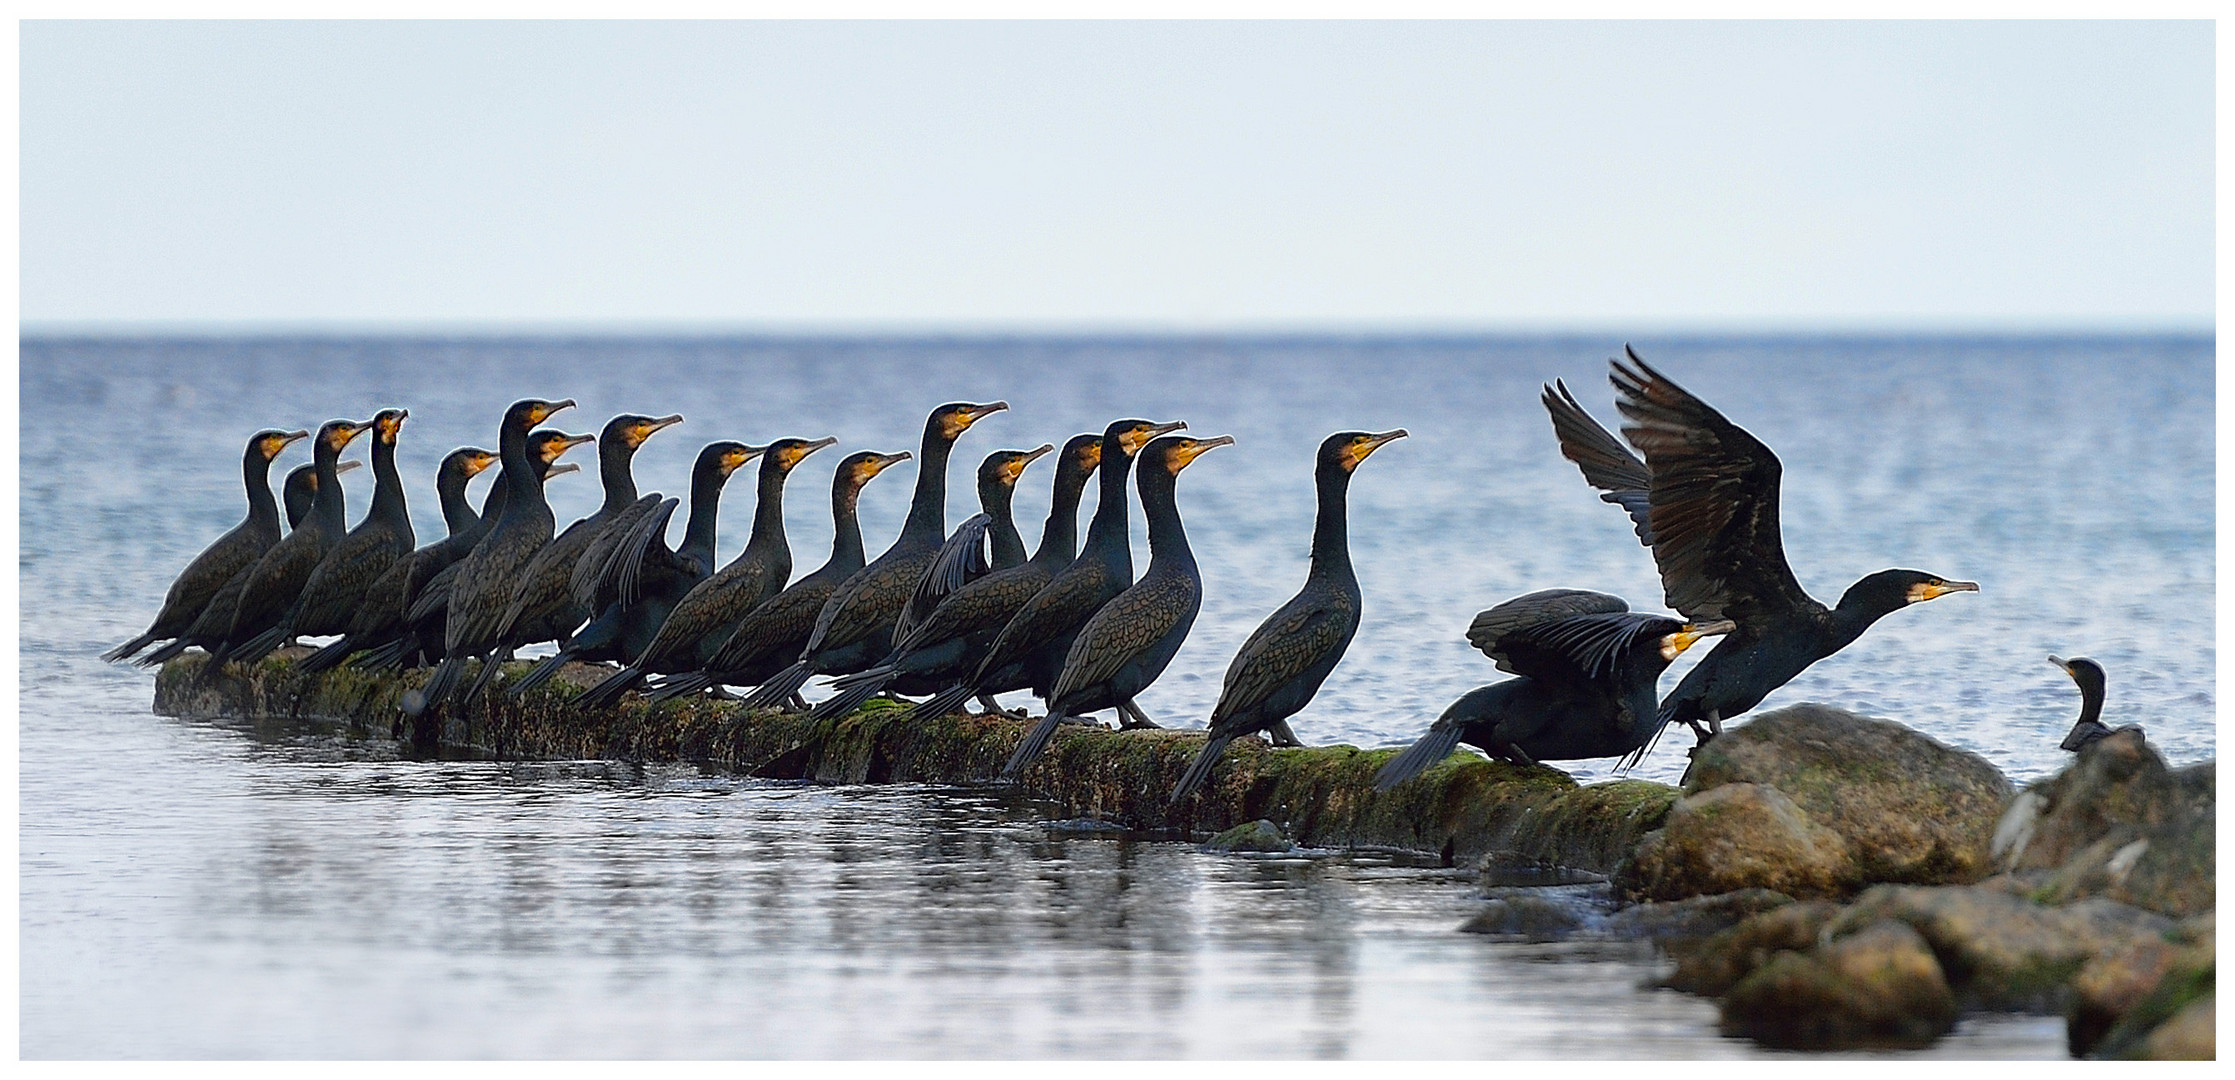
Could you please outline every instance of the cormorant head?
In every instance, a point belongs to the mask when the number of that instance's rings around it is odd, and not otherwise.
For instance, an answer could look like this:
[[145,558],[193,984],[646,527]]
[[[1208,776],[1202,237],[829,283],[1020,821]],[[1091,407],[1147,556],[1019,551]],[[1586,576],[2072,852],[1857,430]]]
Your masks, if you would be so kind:
[[310,433],[306,430],[287,432],[275,430],[267,430],[256,433],[250,440],[252,451],[260,456],[262,460],[268,463],[277,457],[289,445],[296,441],[308,438]]
[[[1113,422],[1105,429],[1104,438],[1115,441],[1119,447],[1129,458],[1137,455],[1151,440],[1174,431],[1184,430],[1187,426],[1185,421],[1177,421],[1165,424],[1158,424],[1145,420],[1130,419]],[[1102,461],[1098,453],[1097,462]]]
[[835,436],[811,441],[794,438],[779,439],[767,448],[763,469],[773,468],[781,473],[788,473],[807,457],[818,450],[837,443]]
[[1664,662],[1671,662],[1702,638],[1731,633],[1737,626],[1732,620],[1716,620],[1711,622],[1686,623],[1679,630],[1660,637],[1658,647],[1659,655]]
[[2052,655],[2047,660],[2063,670],[2079,687],[2085,697],[2101,698],[2105,691],[2106,675],[2101,665],[2089,658],[2077,657],[2065,659]]
[[1162,437],[1148,444],[1141,453],[1141,467],[1145,472],[1158,467],[1175,476],[1197,457],[1216,447],[1235,443],[1231,436],[1219,436],[1201,440],[1185,437]]
[[1383,445],[1410,434],[1402,428],[1379,434],[1351,431],[1329,435],[1320,445],[1317,456],[1317,466],[1322,469],[1331,468],[1346,473],[1353,471],[1363,460]]
[[1878,613],[1890,612],[1912,604],[1930,600],[1952,592],[1966,591],[1977,592],[1980,588],[1976,582],[1952,581],[1919,570],[1889,569],[1869,575],[1858,581],[1843,594],[1838,606],[1843,609],[1858,609]]
[[380,410],[369,423],[377,440],[386,445],[394,446],[403,423],[408,414],[408,409],[397,408]]
[[[528,450],[532,460],[549,467],[575,446],[594,441],[591,435],[571,435],[554,430],[540,430],[530,434]],[[543,475],[548,476],[558,471],[554,468],[546,468]]]
[[557,412],[575,406],[573,399],[563,399],[555,402],[539,399],[523,399],[512,404],[505,414],[505,426],[523,429],[532,428]]
[[1053,444],[1044,444],[1031,451],[1000,450],[989,454],[982,462],[978,470],[977,478],[979,489],[983,491],[990,487],[1014,487],[1030,463],[1054,450]]
[[656,418],[632,414],[621,414],[612,418],[604,428],[601,437],[601,446],[622,448],[631,451],[637,450],[652,434],[683,421],[682,414],[677,414]]
[[1101,456],[1102,436],[1089,433],[1072,436],[1063,447],[1059,461],[1059,468],[1083,476],[1090,474],[1099,466]]
[[932,412],[927,421],[926,434],[951,443],[978,421],[990,414],[1010,408],[1005,402],[997,401],[988,404],[952,403],[940,406]]
[[734,471],[765,452],[767,447],[756,448],[740,442],[723,440],[710,443],[703,447],[694,465],[693,476],[708,475],[718,482],[726,480]]
[[469,479],[484,471],[501,460],[499,455],[483,449],[474,447],[466,447],[452,453],[451,457],[457,459],[465,477]]
[[358,422],[337,419],[329,421],[322,425],[317,436],[319,446],[336,455],[357,437],[371,427],[371,422]]
[[843,490],[856,492],[882,471],[897,463],[911,458],[911,452],[905,451],[893,454],[885,454],[872,451],[862,451],[851,454],[841,461],[834,477],[834,491]]

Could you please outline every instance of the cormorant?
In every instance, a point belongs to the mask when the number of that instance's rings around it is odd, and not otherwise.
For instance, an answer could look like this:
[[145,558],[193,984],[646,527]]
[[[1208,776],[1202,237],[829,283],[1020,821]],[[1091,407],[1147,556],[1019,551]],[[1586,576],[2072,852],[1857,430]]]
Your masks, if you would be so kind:
[[1521,677],[1469,691],[1445,710],[1423,737],[1385,765],[1376,777],[1377,788],[1385,791],[1445,759],[1462,740],[1514,764],[1641,754],[1664,726],[1654,699],[1659,675],[1700,637],[1731,632],[1731,620],[1689,623],[1671,617],[1632,612],[1620,597],[1582,590],[1555,589],[1526,594],[1478,614],[1467,632],[1469,641],[1495,660],[1498,668]]
[[276,625],[233,651],[232,660],[251,664],[298,636],[325,636],[343,634],[369,586],[413,549],[415,537],[408,511],[403,483],[395,464],[396,443],[408,410],[384,408],[372,418],[372,469],[376,479],[375,493],[365,518],[332,547],[315,568],[296,599]]
[[219,590],[235,576],[253,565],[281,536],[280,516],[268,480],[269,465],[288,444],[309,436],[308,431],[285,432],[265,429],[250,437],[243,455],[242,468],[248,507],[248,516],[201,551],[174,580],[155,619],[144,633],[102,654],[102,659],[112,663],[131,656],[155,641],[175,638],[185,633]]
[[[486,494],[477,520],[466,530],[441,542],[437,566],[423,583],[407,585],[402,626],[394,638],[370,650],[354,664],[371,670],[394,670],[434,665],[442,658],[451,590],[463,562],[502,517],[509,495],[500,473]],[[573,463],[557,464],[557,459],[579,443],[580,437],[549,429],[532,432],[527,439],[530,464],[542,481],[580,469]]]
[[947,716],[975,696],[992,709],[992,695],[1025,688],[1046,700],[1076,633],[1099,608],[1131,585],[1133,578],[1127,510],[1126,480],[1135,456],[1152,438],[1185,428],[1185,421],[1160,424],[1129,418],[1111,423],[1102,434],[1097,454],[1099,502],[1078,555],[1020,607],[1002,627],[971,674],[910,710],[908,718]]
[[778,440],[765,449],[758,477],[758,498],[753,529],[747,546],[732,562],[691,589],[662,622],[652,641],[630,664],[573,699],[572,704],[594,708],[610,704],[650,673],[673,673],[701,668],[744,616],[782,591],[790,576],[793,561],[784,529],[781,495],[789,473],[811,453],[836,443],[835,437],[811,441],[789,438]]
[[818,614],[816,624],[796,663],[771,677],[745,699],[749,706],[764,707],[787,701],[814,674],[847,674],[868,666],[891,651],[894,624],[937,555],[945,536],[945,471],[955,440],[985,416],[1009,408],[1004,401],[987,404],[950,403],[933,410],[925,422],[918,458],[918,476],[910,513],[896,542],[835,591]]
[[[519,400],[508,408],[501,423],[499,445],[503,468],[497,482],[506,488],[506,504],[494,525],[458,565],[449,591],[443,656],[417,702],[439,710],[451,697],[468,657],[479,657],[486,664],[496,663],[495,634],[519,573],[553,534],[553,517],[543,492],[543,478],[531,462],[527,445],[530,430],[550,416],[575,404],[570,398],[555,402],[532,398]],[[416,716],[423,710],[406,708]]]
[[1060,723],[1068,718],[1114,707],[1121,715],[1121,728],[1156,727],[1132,699],[1162,673],[1184,640],[1200,607],[1201,581],[1176,505],[1176,475],[1202,453],[1234,441],[1228,435],[1205,440],[1168,436],[1150,443],[1139,453],[1138,488],[1148,528],[1151,562],[1142,578],[1092,614],[1072,642],[1048,700],[1048,712],[1020,744],[1002,771],[1004,777],[1014,777],[1037,758]]
[[1324,439],[1314,459],[1317,508],[1307,579],[1298,594],[1271,614],[1250,636],[1230,664],[1208,725],[1208,740],[1175,788],[1168,802],[1176,805],[1205,781],[1228,745],[1236,738],[1260,732],[1270,733],[1276,746],[1301,746],[1285,720],[1303,708],[1342,658],[1359,625],[1362,597],[1347,544],[1347,489],[1356,466],[1382,446],[1409,433],[1400,428],[1386,433],[1339,432]]
[[863,450],[840,461],[832,483],[831,498],[834,527],[831,555],[823,566],[795,582],[748,614],[700,670],[671,676],[645,696],[655,702],[723,685],[756,685],[796,660],[816,624],[818,614],[833,593],[866,565],[857,512],[858,495],[863,486],[883,470],[912,456],[908,451],[887,455]]
[[618,525],[641,501],[647,510],[659,501],[655,496],[639,500],[631,468],[634,453],[652,434],[682,421],[680,413],[657,419],[626,413],[612,418],[598,437],[599,461],[604,499],[599,509],[570,525],[537,553],[523,574],[501,624],[499,636],[506,652],[544,641],[560,640],[596,614],[575,601],[570,585],[577,564],[597,538]]
[[[953,601],[991,574],[1022,568],[1026,560],[1022,540],[1014,524],[1012,507],[1016,483],[1031,462],[1054,449],[1051,443],[1031,451],[997,450],[982,462],[977,474],[977,490],[983,512],[972,516],[949,537],[894,627],[895,649],[877,664],[830,683],[838,693],[815,706],[811,714],[816,720],[848,714],[879,691],[907,694],[929,694],[943,688],[956,672],[940,677],[939,667],[953,667],[965,649],[965,640],[946,630],[934,630],[932,639],[923,639],[919,632]],[[903,667],[904,657],[921,652],[924,645],[932,645],[944,655],[925,657]],[[984,628],[983,650],[1000,625]],[[978,600],[964,600],[975,610],[986,606]]]
[[1659,567],[1668,605],[1696,623],[1729,618],[1737,627],[1692,669],[1659,707],[1662,723],[1686,722],[1703,741],[1814,663],[1851,643],[1879,618],[1906,606],[1979,585],[1913,570],[1886,570],[1864,577],[1847,590],[1835,608],[1827,608],[1803,591],[1786,561],[1779,526],[1780,461],[1764,444],[1655,370],[1625,346],[1631,366],[1610,360],[1619,408],[1630,420],[1622,432],[1644,456],[1642,462],[1586,413],[1562,384],[1545,388],[1542,396],[1565,455],[1579,466],[1586,480],[1627,511]]
[[[2100,717],[2105,698],[2106,678],[2104,669],[2092,659],[2077,657],[2067,660],[2051,655],[2049,661],[2064,671],[2079,688],[2082,696],[2082,711],[2074,725],[2059,745],[2061,750],[2076,752],[2091,743],[2114,733],[2113,729],[2101,723]],[[2134,725],[2128,725],[2117,730],[2140,729]]]
[[298,597],[317,565],[346,532],[344,497],[334,469],[340,454],[355,437],[370,428],[370,422],[332,420],[322,426],[313,442],[314,462],[319,486],[310,510],[299,525],[258,559],[244,585],[222,643],[213,652],[209,670],[214,671],[230,659],[231,653],[275,625]]
[[[252,564],[235,573],[212,597],[185,632],[170,642],[133,662],[139,667],[158,667],[193,646],[214,652],[230,626],[240,593],[254,568]],[[292,469],[283,482],[281,500],[290,530],[299,525],[314,503],[317,491],[317,473],[315,464],[303,464]],[[361,463],[354,461],[341,461],[335,467],[336,476],[355,469]]]
[[[627,533],[599,553],[586,552],[572,579],[577,603],[586,597],[596,617],[570,635],[553,655],[542,659],[506,692],[515,698],[547,682],[568,662],[606,660],[626,663],[643,652],[678,601],[713,573],[720,498],[733,471],[765,452],[740,442],[723,440],[707,444],[696,458],[691,475],[691,510],[681,547],[667,547],[666,530],[679,501],[669,497],[647,512],[628,516]],[[603,561],[591,574],[582,571],[593,555]]]
[[471,547],[471,540],[460,545],[460,538],[471,532],[477,539],[480,517],[465,495],[469,481],[499,459],[496,454],[480,448],[464,447],[447,454],[437,468],[437,492],[447,531],[445,539],[421,546],[394,564],[368,586],[340,639],[319,649],[299,663],[299,670],[310,675],[333,668],[355,653],[384,644],[402,631],[410,597],[438,572]]

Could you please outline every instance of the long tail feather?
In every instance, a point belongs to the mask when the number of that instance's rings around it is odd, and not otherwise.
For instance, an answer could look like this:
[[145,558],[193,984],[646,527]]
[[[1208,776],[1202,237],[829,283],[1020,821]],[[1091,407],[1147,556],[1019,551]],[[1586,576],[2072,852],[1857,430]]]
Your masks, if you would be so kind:
[[469,705],[481,695],[501,669],[503,662],[509,655],[509,649],[499,653],[494,653],[485,659],[474,681],[466,691],[460,703],[461,707]]
[[465,659],[461,656],[446,656],[437,666],[422,692],[426,708],[438,709],[447,701],[463,674]]
[[142,634],[102,654],[100,659],[112,663],[125,659],[156,640],[157,635],[151,632]]
[[1453,753],[1461,739],[1462,729],[1456,725],[1437,725],[1384,766],[1376,775],[1375,786],[1378,791],[1386,791],[1437,764]]
[[367,670],[398,670],[402,668],[406,652],[416,644],[416,636],[408,633],[366,652],[351,661],[352,666]]
[[1176,806],[1205,783],[1233,738],[1227,736],[1213,735],[1191,763],[1174,789],[1168,802],[1168,806]]
[[307,674],[321,673],[339,666],[358,648],[350,637],[344,637],[317,650],[300,663],[299,670]]
[[763,708],[780,706],[804,685],[812,674],[805,662],[799,662],[785,668],[744,698],[744,704],[751,708]]
[[1003,779],[1011,779],[1033,763],[1044,751],[1058,727],[1065,718],[1060,714],[1050,711],[1026,736],[1016,749],[1001,773]]
[[715,684],[712,676],[702,670],[670,676],[657,687],[649,689],[645,695],[648,702],[659,703],[706,689]]
[[574,697],[570,702],[571,706],[589,708],[610,706],[643,677],[641,669],[631,664]]
[[974,694],[973,688],[964,683],[940,691],[932,697],[910,709],[901,719],[905,721],[937,719],[959,711]]
[[884,675],[878,678],[865,681],[856,681],[842,687],[836,695],[816,705],[811,711],[811,718],[821,720],[848,715],[884,688],[898,674],[888,669]]
[[186,640],[178,639],[161,646],[153,652],[133,662],[138,666],[145,668],[159,666],[181,654],[190,646]]
[[552,679],[572,657],[572,653],[563,649],[541,660],[517,682],[510,686],[507,691],[509,696],[516,699]]
[[283,624],[264,631],[227,653],[226,662],[236,662],[245,665],[253,665],[260,661],[290,636],[289,628]]

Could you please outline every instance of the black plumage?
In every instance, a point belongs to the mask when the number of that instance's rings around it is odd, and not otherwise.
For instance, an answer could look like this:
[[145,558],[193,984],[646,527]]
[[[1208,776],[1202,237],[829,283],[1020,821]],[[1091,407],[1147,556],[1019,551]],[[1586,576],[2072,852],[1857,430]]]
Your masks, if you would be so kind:
[[887,455],[863,450],[840,461],[833,478],[831,500],[834,525],[832,551],[826,563],[747,614],[699,670],[673,675],[645,696],[655,702],[726,685],[756,685],[794,662],[809,639],[821,610],[837,589],[864,567],[866,560],[856,511],[861,488],[887,467],[913,456],[907,452]]
[[471,540],[461,544],[460,538],[471,532],[477,539],[480,517],[466,496],[469,481],[499,459],[495,453],[467,446],[453,451],[438,464],[436,488],[447,532],[443,539],[420,547],[394,563],[368,586],[340,638],[303,659],[299,669],[309,675],[331,669],[356,653],[386,644],[404,630],[410,598],[434,575],[471,547]]
[[[2060,743],[2060,749],[2075,753],[2089,744],[2113,734],[2114,730],[2100,721],[2105,698],[2107,682],[2105,670],[2092,659],[2077,657],[2067,660],[2052,655],[2047,659],[2067,674],[2080,690],[2082,697],[2082,710],[2074,725]],[[2136,725],[2127,725],[2115,730],[2142,730]]]
[[936,557],[946,535],[945,520],[946,469],[955,440],[985,416],[1009,408],[1004,401],[988,404],[950,403],[934,409],[926,420],[917,457],[918,476],[910,511],[899,536],[888,549],[841,585],[824,605],[797,661],[769,678],[745,699],[749,705],[766,707],[785,702],[813,675],[850,673],[869,666],[891,650],[894,623]]
[[813,441],[789,438],[774,441],[764,452],[758,478],[755,520],[748,544],[732,562],[691,589],[674,607],[644,650],[625,667],[576,697],[573,704],[592,707],[610,704],[650,673],[668,674],[701,669],[744,616],[782,591],[791,574],[792,558],[783,524],[782,496],[786,480],[793,469],[809,455],[836,442],[833,437]]
[[1133,583],[1126,485],[1135,455],[1154,437],[1185,428],[1185,422],[1159,424],[1135,418],[1112,422],[1102,434],[1097,455],[1099,502],[1079,554],[1022,604],[999,631],[975,668],[963,679],[910,710],[910,717],[946,716],[974,697],[986,702],[999,693],[1028,688],[1045,701],[1079,630],[1096,611]]
[[1205,440],[1168,436],[1151,442],[1139,452],[1138,487],[1149,536],[1151,563],[1143,577],[1093,613],[1073,640],[1048,699],[1048,714],[1030,731],[1004,767],[1003,776],[1013,776],[1035,761],[1060,722],[1103,709],[1117,709],[1122,728],[1156,727],[1132,700],[1161,674],[1183,642],[1200,608],[1201,580],[1176,504],[1176,477],[1196,456],[1234,441],[1222,436]]
[[1737,627],[1686,676],[1659,707],[1660,720],[1690,724],[1702,741],[1817,661],[1850,644],[1880,618],[1900,608],[1955,591],[1977,591],[1978,585],[1911,570],[1886,570],[1864,577],[1846,591],[1835,608],[1827,608],[1803,591],[1785,559],[1778,514],[1782,466],[1767,446],[1636,357],[1610,362],[1627,439],[1644,457],[1632,455],[1583,411],[1563,385],[1546,388],[1543,397],[1565,456],[1578,464],[1587,480],[1628,512],[1659,567],[1667,603],[1692,621],[1732,619]]
[[[221,643],[230,626],[240,593],[254,568],[252,564],[238,571],[216,592],[184,633],[133,662],[139,667],[158,667],[193,646],[213,651]],[[308,513],[315,500],[318,487],[316,464],[303,464],[290,471],[283,482],[281,500],[289,529],[295,528]],[[337,476],[359,467],[356,461],[338,462],[334,470]]]
[[541,660],[507,691],[516,697],[544,684],[568,663],[608,660],[627,663],[643,652],[680,600],[713,573],[721,498],[731,474],[764,451],[736,441],[720,440],[703,446],[691,471],[691,508],[682,545],[671,549],[666,542],[667,527],[679,502],[668,497],[643,512],[623,514],[612,528],[626,530],[610,544],[594,543],[577,564],[574,597],[598,614],[566,638],[554,654]]
[[542,471],[533,466],[527,446],[530,430],[556,412],[573,406],[573,400],[550,401],[530,398],[509,406],[500,424],[499,450],[503,468],[497,482],[506,488],[506,502],[500,515],[472,551],[456,564],[447,596],[443,657],[421,693],[406,702],[405,712],[417,716],[429,708],[440,710],[453,694],[468,658],[480,658],[487,664],[495,663],[496,631],[520,572],[553,534],[554,519],[544,494]]
[[313,571],[298,597],[275,626],[234,650],[233,659],[250,664],[298,636],[324,636],[344,634],[368,587],[412,550],[415,540],[402,482],[395,463],[397,440],[408,410],[384,408],[372,418],[372,470],[376,480],[373,499],[364,519],[331,548]]
[[355,437],[371,427],[369,422],[334,420],[323,424],[313,441],[314,463],[319,482],[311,508],[299,525],[259,557],[244,583],[227,629],[212,654],[212,671],[229,660],[232,652],[273,627],[287,612],[320,562],[346,532],[345,504],[335,468],[340,454]]
[[1516,764],[1641,754],[1661,729],[1655,698],[1658,677],[1672,661],[1700,637],[1730,631],[1728,619],[1694,625],[1672,617],[1630,612],[1622,598],[1581,590],[1554,589],[1523,595],[1478,614],[1469,629],[1468,640],[1496,662],[1498,668],[1521,677],[1469,691],[1445,710],[1424,736],[1386,764],[1375,779],[1382,791],[1408,780],[1447,757],[1463,741]]
[[266,429],[251,436],[243,453],[242,468],[248,511],[245,518],[202,550],[173,581],[154,620],[143,633],[101,655],[108,663],[126,659],[154,642],[183,635],[226,583],[253,565],[281,536],[280,513],[268,481],[270,464],[286,446],[309,435],[307,431],[286,432]]
[[1387,433],[1339,432],[1324,439],[1315,456],[1316,519],[1310,552],[1310,568],[1300,592],[1269,616],[1250,636],[1231,662],[1207,727],[1208,740],[1172,792],[1170,803],[1177,804],[1208,779],[1211,770],[1233,739],[1268,731],[1277,745],[1301,745],[1285,722],[1308,703],[1343,656],[1358,627],[1363,600],[1347,544],[1347,490],[1356,466],[1380,447],[1409,433],[1399,429]]
[[[978,608],[972,589],[993,573],[1018,569],[1026,563],[1022,541],[1013,519],[1014,487],[1030,463],[1055,448],[1046,444],[1032,451],[1001,450],[987,456],[977,471],[977,490],[982,510],[951,534],[894,626],[895,649],[875,665],[832,681],[836,694],[815,706],[813,716],[818,719],[847,714],[877,693],[928,694],[943,688],[952,677],[942,678],[941,668],[955,667],[967,642],[945,629],[955,624],[951,616],[925,638],[923,630],[955,601]],[[986,631],[985,645],[999,628],[997,623]],[[926,655],[927,648],[944,656]]]

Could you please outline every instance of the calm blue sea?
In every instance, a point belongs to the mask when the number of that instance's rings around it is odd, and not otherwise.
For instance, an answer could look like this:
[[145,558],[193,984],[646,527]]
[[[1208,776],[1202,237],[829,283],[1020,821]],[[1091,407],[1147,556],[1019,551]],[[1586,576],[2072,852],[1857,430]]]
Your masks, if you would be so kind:
[[[147,623],[176,570],[242,514],[237,459],[247,433],[408,406],[401,456],[422,538],[438,535],[433,464],[459,444],[492,445],[498,413],[518,396],[576,398],[556,426],[593,432],[616,411],[687,416],[637,456],[639,486],[678,494],[700,443],[836,435],[840,451],[913,449],[926,411],[949,399],[1010,402],[963,438],[950,479],[949,523],[970,513],[968,471],[985,451],[1036,446],[1134,415],[1237,438],[1183,475],[1178,495],[1206,588],[1194,635],[1140,704],[1166,725],[1200,726],[1233,650],[1302,581],[1312,517],[1311,450],[1332,430],[1411,430],[1364,465],[1352,488],[1351,537],[1367,611],[1352,651],[1294,727],[1308,743],[1405,743],[1461,692],[1499,677],[1462,639],[1473,612],[1520,593],[1555,586],[1597,588],[1661,610],[1651,555],[1558,453],[1536,393],[1560,376],[1611,426],[1605,364],[1619,338],[26,340],[21,347],[22,1045],[26,1056],[306,1055],[1211,1056],[1562,1056],[1582,1017],[1615,1017],[1591,1045],[1607,1056],[1720,1056],[1754,1051],[1713,1036],[1711,1005],[1636,987],[1655,973],[1651,953],[1496,945],[1449,932],[1475,901],[1471,880],[1363,856],[1265,863],[1204,856],[1185,845],[1062,834],[984,792],[808,789],[682,772],[415,762],[306,735],[270,736],[149,716],[150,676],[94,658]],[[2210,338],[1790,338],[1636,340],[1644,357],[1767,443],[1783,458],[1786,547],[1799,581],[1827,604],[1860,575],[1898,565],[1981,582],[1982,589],[1895,614],[1763,704],[1821,701],[1900,721],[1985,756],[2020,781],[2051,772],[2079,698],[2047,654],[2094,656],[2109,670],[2109,721],[2140,723],[2175,762],[2213,756],[2213,347]],[[829,453],[795,476],[786,520],[802,573],[827,553]],[[1977,1021],[1942,1050],[1994,1056],[2059,1052],[2054,1023]],[[872,552],[899,529],[913,466],[870,486],[861,513]],[[591,473],[551,483],[561,525],[597,505]],[[724,506],[721,560],[741,548],[752,511],[747,487]],[[1015,500],[1029,540],[1048,504],[1045,462]],[[1689,738],[1672,735],[1635,775],[1673,781]],[[372,486],[362,471],[345,479],[354,520]],[[1585,781],[1610,777],[1610,763],[1576,763]],[[1136,565],[1148,557],[1136,505]]]

